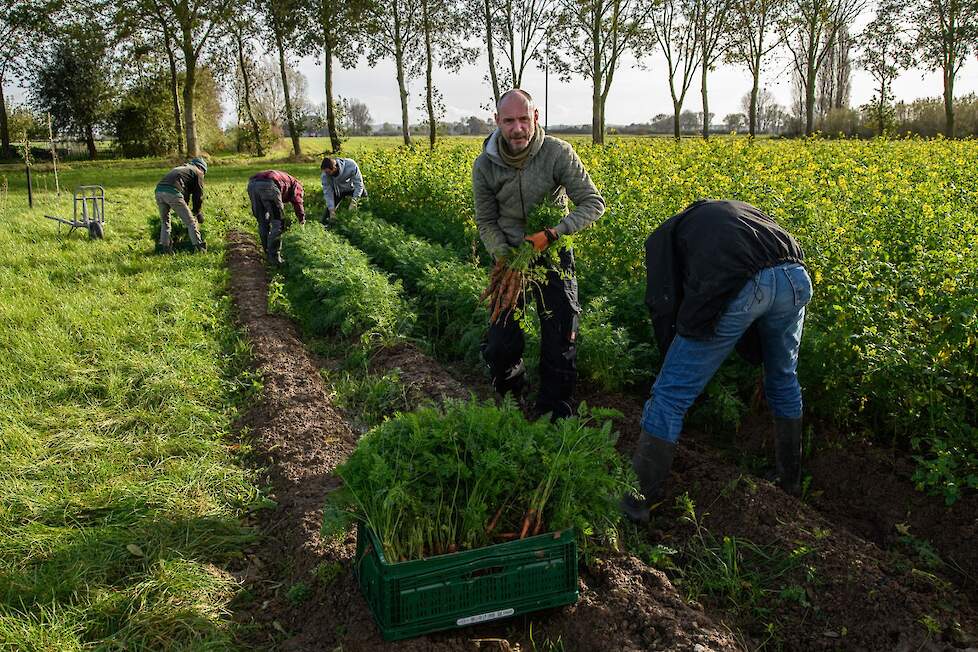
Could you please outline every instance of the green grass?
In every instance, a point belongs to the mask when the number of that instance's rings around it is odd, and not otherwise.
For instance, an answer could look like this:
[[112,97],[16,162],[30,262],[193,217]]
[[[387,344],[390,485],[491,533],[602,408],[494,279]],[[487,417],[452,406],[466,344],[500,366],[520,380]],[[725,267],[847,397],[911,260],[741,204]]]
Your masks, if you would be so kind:
[[209,190],[211,254],[154,257],[147,225],[156,208],[151,189],[165,169],[134,166],[83,166],[65,173],[62,184],[105,183],[109,197],[107,239],[89,242],[82,233],[59,239],[56,225],[42,214],[70,215],[70,199],[40,192],[35,210],[27,211],[22,177],[0,208],[4,227],[0,232],[0,369],[0,607],[0,650],[143,649],[225,649],[233,644],[228,605],[238,588],[234,579],[221,568],[255,536],[241,524],[242,514],[259,504],[260,494],[232,434],[232,420],[256,381],[247,370],[249,348],[232,326],[220,235],[229,222],[242,220],[244,201],[230,181],[243,173],[217,170]]

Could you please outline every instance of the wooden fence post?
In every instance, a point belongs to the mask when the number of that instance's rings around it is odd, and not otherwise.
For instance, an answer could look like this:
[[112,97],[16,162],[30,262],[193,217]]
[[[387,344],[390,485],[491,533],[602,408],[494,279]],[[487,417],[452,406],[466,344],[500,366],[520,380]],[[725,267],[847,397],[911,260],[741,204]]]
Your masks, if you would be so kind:
[[53,137],[52,125],[50,112],[47,113],[47,118],[49,134],[49,141],[51,150],[57,197],[60,197],[60,189],[57,164],[57,154],[55,144]]
[[24,139],[24,159],[26,170],[26,174],[29,208],[33,208],[33,200],[32,177],[30,159],[30,147],[28,133],[25,130]]

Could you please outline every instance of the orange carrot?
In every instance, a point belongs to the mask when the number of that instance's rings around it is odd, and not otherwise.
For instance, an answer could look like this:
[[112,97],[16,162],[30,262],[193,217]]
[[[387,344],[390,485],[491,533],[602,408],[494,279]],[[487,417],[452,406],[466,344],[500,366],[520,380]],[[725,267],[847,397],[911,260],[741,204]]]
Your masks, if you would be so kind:
[[539,535],[542,531],[543,527],[542,512],[537,512],[536,524],[533,530],[533,535]]
[[489,523],[486,528],[486,534],[490,535],[497,525],[502,513],[505,506],[505,504],[501,505]]
[[519,538],[521,539],[525,538],[530,528],[530,525],[534,517],[535,511],[531,507],[525,516],[524,520],[523,520]]
[[491,315],[491,322],[496,322],[499,317],[505,315],[515,306],[516,300],[522,287],[522,274],[514,270],[509,270],[504,278],[501,286],[497,292],[496,301],[493,307]]
[[496,289],[498,288],[506,270],[505,266],[498,266],[493,268],[488,286],[482,293],[480,296],[480,301],[484,300],[492,296]]
[[515,306],[519,295],[522,289],[522,274],[516,273],[513,280],[507,289],[507,293],[503,298],[504,312],[507,312]]

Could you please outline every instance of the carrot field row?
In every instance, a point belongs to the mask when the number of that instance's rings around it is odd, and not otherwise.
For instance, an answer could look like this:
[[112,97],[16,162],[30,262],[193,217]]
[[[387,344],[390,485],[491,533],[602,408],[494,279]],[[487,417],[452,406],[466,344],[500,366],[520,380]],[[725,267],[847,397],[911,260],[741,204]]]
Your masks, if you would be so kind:
[[[696,198],[734,198],[753,203],[786,226],[804,247],[816,294],[809,310],[800,366],[808,413],[820,421],[852,432],[858,438],[875,436],[911,449],[921,458],[916,480],[954,501],[963,487],[978,487],[978,262],[973,255],[978,236],[978,152],[971,143],[944,141],[716,141],[626,140],[607,146],[575,146],[609,207],[602,220],[575,238],[583,302],[596,299],[608,307],[612,328],[623,328],[635,345],[651,342],[644,305],[644,239],[660,223]],[[471,165],[479,146],[461,142],[436,149],[379,149],[364,153],[360,161],[371,186],[373,214],[452,249],[460,258],[486,260],[476,233],[471,186]],[[728,381],[739,385],[741,404],[746,397],[748,374],[732,366],[724,372]],[[655,354],[642,362],[657,365]]]

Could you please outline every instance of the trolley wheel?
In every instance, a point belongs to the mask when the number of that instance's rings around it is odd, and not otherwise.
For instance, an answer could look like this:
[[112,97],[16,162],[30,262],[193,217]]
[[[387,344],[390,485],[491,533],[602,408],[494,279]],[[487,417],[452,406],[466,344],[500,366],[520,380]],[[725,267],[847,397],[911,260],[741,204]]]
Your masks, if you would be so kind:
[[89,237],[91,239],[103,239],[104,237],[103,225],[99,222],[91,222],[88,227]]

